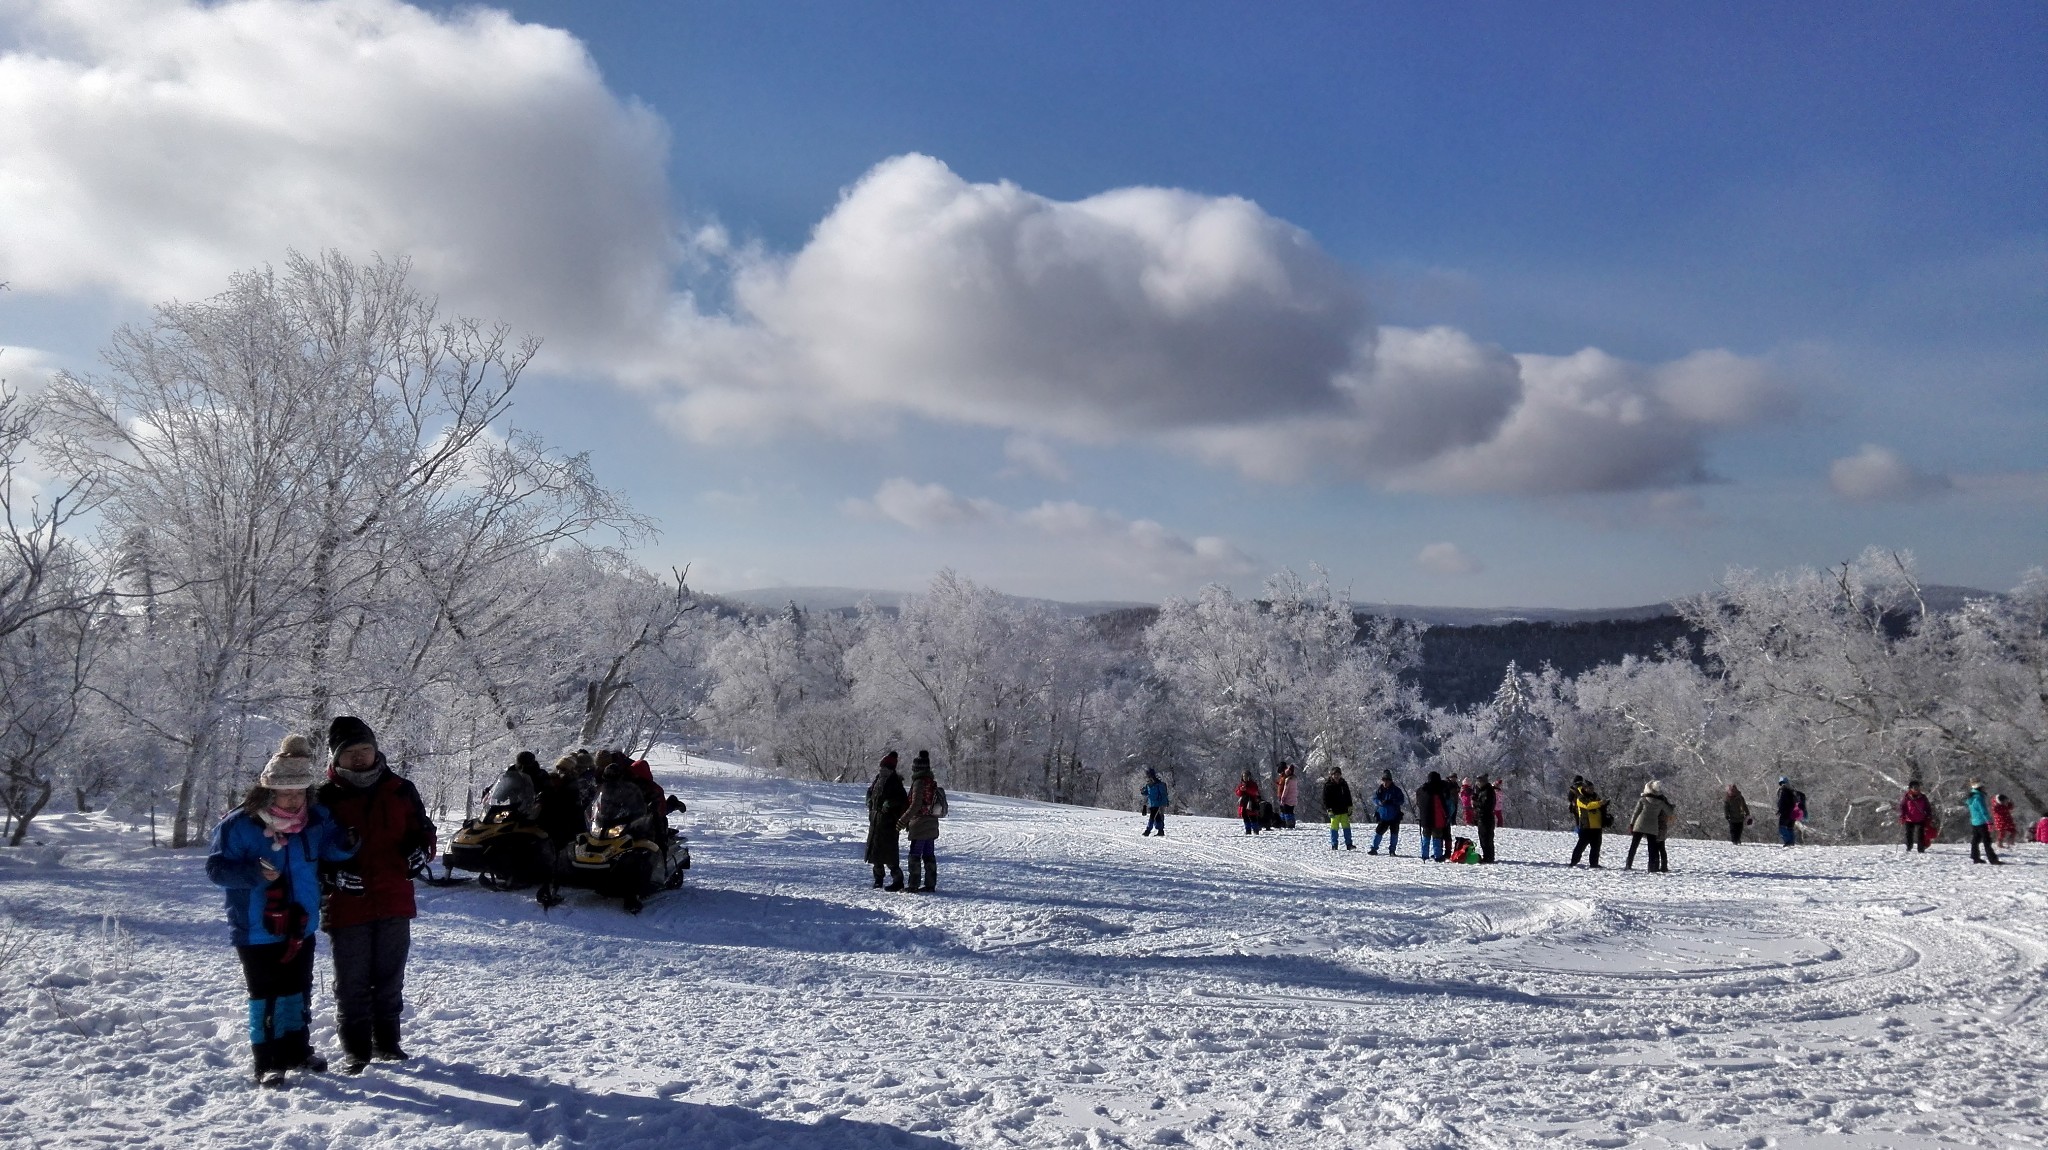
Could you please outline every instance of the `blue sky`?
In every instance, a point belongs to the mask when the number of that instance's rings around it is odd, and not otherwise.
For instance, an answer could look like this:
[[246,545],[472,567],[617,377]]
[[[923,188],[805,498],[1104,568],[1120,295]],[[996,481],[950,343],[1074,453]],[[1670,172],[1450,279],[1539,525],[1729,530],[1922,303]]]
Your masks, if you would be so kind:
[[17,376],[89,361],[112,323],[167,295],[198,295],[290,246],[409,252],[451,305],[515,320],[551,340],[518,417],[599,466],[665,527],[649,563],[689,562],[708,587],[825,583],[910,589],[944,565],[1019,594],[1146,600],[1319,562],[1361,599],[1455,604],[1620,605],[1706,589],[1726,567],[1829,564],[1873,544],[1913,549],[1932,580],[2003,588],[2048,551],[2048,14],[2038,5],[513,4],[492,10],[365,1],[212,6],[0,5],[0,268],[0,332]]

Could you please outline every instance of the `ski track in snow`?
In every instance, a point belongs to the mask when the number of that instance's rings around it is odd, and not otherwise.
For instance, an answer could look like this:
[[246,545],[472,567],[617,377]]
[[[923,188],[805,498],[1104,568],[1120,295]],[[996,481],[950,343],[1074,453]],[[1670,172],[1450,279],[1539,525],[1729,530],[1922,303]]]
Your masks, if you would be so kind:
[[[162,852],[103,816],[56,816],[37,823],[46,847],[0,852],[0,947],[20,945],[0,969],[0,1147],[1222,1147],[2004,1147],[2048,1145],[2048,848],[2022,844],[2003,868],[1973,867],[1955,842],[1910,859],[1899,850],[1673,842],[1674,874],[1620,871],[1626,836],[1608,836],[1607,871],[1568,870],[1569,835],[1503,830],[1495,867],[1422,863],[1406,827],[1399,858],[1330,851],[1320,827],[1246,838],[1232,819],[1172,818],[1166,840],[1140,838],[1138,815],[959,794],[943,829],[938,896],[895,895],[868,888],[861,787],[796,782],[670,757],[658,774],[691,804],[679,821],[698,860],[683,890],[656,896],[638,919],[582,891],[544,915],[525,893],[423,886],[408,987],[410,1064],[300,1079],[288,1092],[258,1092],[247,1079],[241,982],[201,852]],[[336,1055],[323,938],[315,1043]]]

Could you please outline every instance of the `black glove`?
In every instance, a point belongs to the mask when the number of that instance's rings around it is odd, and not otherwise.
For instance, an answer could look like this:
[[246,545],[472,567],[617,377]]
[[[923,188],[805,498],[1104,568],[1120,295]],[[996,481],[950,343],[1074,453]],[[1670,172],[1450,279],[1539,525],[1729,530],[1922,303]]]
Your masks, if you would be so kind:
[[361,873],[351,870],[336,870],[330,873],[330,883],[335,891],[348,894],[360,894],[365,891]]
[[421,875],[427,873],[431,860],[431,856],[425,848],[416,848],[407,855],[407,866],[409,875]]

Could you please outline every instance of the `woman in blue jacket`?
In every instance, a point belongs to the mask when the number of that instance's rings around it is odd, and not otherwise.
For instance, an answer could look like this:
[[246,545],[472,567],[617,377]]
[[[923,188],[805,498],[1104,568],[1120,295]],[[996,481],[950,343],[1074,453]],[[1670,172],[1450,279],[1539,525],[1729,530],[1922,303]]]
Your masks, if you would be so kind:
[[1991,865],[2003,865],[1995,850],[1991,826],[1993,819],[1991,804],[1980,782],[1972,779],[1966,801],[1971,827],[1970,843],[1972,863],[1983,864],[1987,859],[1979,855],[1980,844]]
[[317,780],[308,739],[295,735],[287,737],[239,808],[215,828],[206,867],[209,879],[225,889],[226,914],[248,987],[248,1017],[256,1080],[265,1087],[283,1087],[287,1070],[324,1071],[325,1060],[312,1051],[308,1036],[310,993],[320,906],[319,863],[345,861],[355,853],[345,833],[308,795]]
[[1155,768],[1147,767],[1145,773],[1147,781],[1142,790],[1142,800],[1147,818],[1147,823],[1142,837],[1154,834],[1164,837],[1165,832],[1164,817],[1169,800],[1166,786],[1159,777]]

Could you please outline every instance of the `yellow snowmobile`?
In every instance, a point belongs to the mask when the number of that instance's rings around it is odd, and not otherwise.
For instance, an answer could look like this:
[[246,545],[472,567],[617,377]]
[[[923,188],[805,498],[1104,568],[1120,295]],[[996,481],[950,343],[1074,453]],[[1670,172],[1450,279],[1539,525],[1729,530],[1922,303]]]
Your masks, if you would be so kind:
[[[592,809],[590,828],[573,842],[557,875],[561,883],[590,889],[608,897],[621,897],[628,913],[639,913],[644,895],[680,887],[691,862],[686,837],[668,831],[661,823],[661,811],[650,815],[636,793],[606,787]],[[666,809],[676,811],[686,809],[680,801],[671,799]]]
[[517,889],[532,883],[545,881],[553,870],[546,831],[537,824],[517,818],[512,805],[492,805],[482,817],[466,820],[442,858],[446,871],[464,870],[476,872],[482,885],[495,889]]

